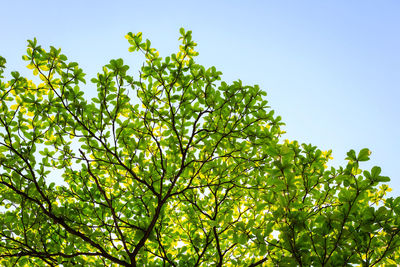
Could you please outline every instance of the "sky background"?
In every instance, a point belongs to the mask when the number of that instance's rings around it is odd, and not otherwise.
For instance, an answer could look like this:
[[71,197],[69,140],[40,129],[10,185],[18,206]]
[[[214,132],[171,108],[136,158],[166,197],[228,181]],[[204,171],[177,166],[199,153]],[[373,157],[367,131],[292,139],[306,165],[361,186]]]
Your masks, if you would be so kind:
[[[250,85],[258,84],[268,94],[267,99],[270,105],[283,119],[287,133],[285,138],[303,143],[311,143],[323,150],[333,149],[333,166],[344,165],[346,154],[350,149],[359,150],[366,147],[372,151],[371,160],[360,167],[370,169],[373,165],[381,166],[383,175],[391,177],[392,196],[400,196],[400,175],[396,168],[400,166],[400,51],[400,1],[393,0],[371,1],[367,0],[273,1],[173,1],[81,1],[27,1],[0,1],[1,26],[0,31],[0,54],[7,59],[7,73],[15,69],[31,78],[31,72],[25,68],[26,63],[20,58],[26,51],[27,40],[36,37],[41,45],[46,48],[50,45],[61,48],[71,61],[77,61],[87,74],[87,82],[111,59],[122,57],[131,68],[131,73],[137,75],[143,59],[127,52],[129,46],[124,36],[128,32],[143,32],[143,36],[149,39],[162,57],[178,51],[179,27],[193,31],[193,38],[198,44],[199,55],[196,61],[206,67],[214,66],[223,73],[223,80],[228,82],[239,79]],[[87,86],[87,94],[94,95],[93,87]]]

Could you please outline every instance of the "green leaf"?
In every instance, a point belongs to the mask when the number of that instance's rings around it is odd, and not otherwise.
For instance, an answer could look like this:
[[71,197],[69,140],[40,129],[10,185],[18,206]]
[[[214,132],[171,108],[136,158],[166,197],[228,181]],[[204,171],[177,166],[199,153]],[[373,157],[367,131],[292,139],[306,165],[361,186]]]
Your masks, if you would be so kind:
[[378,178],[380,173],[381,173],[381,168],[377,166],[374,166],[371,170],[371,176],[373,179],[377,179]]
[[356,155],[354,150],[352,150],[354,149],[350,150],[347,154],[346,160],[352,161],[356,161],[357,159]]
[[361,150],[358,155],[357,158],[358,161],[367,161],[371,158],[368,157],[371,155],[371,151],[367,148],[365,148]]

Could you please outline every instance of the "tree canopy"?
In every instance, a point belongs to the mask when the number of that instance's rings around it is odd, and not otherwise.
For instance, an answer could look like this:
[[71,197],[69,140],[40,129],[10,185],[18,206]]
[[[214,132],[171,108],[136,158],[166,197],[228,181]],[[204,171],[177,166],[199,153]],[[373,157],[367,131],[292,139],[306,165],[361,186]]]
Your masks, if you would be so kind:
[[266,93],[257,86],[245,85],[239,80],[229,84],[220,80],[222,72],[195,63],[194,59],[197,54],[191,32],[180,29],[181,43],[176,54],[163,58],[140,33],[128,33],[129,51],[142,53],[145,59],[137,78],[128,74],[129,67],[120,59],[111,60],[91,82],[97,89],[97,97],[87,98],[84,93],[86,82],[83,70],[54,47],[44,50],[35,39],[28,41],[27,55],[23,55],[37,82],[21,76],[18,72],[12,72],[8,82],[3,76],[6,60],[0,56],[0,262],[2,266],[291,266],[373,266],[385,264],[394,267],[399,260],[400,198],[386,197],[388,177],[382,176],[380,167],[374,167],[369,171],[360,169],[360,163],[368,160],[371,152],[367,149],[347,152],[347,165],[339,168],[327,167],[332,151],[322,151],[314,146],[283,139],[282,121],[267,104]]

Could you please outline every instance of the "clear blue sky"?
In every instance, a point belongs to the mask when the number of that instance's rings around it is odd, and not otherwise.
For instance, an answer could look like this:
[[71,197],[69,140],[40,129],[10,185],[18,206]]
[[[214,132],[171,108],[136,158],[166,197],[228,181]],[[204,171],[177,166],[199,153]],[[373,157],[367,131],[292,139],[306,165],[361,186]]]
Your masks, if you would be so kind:
[[239,79],[248,84],[259,84],[268,94],[267,101],[286,123],[287,138],[313,144],[325,150],[332,149],[334,158],[333,165],[344,164],[345,153],[352,148],[358,150],[365,147],[372,149],[371,161],[363,165],[367,169],[375,165],[382,166],[383,174],[392,177],[391,186],[395,195],[400,195],[400,176],[397,168],[400,164],[400,13],[400,2],[395,0],[375,1],[364,0],[298,1],[149,1],[29,1],[1,1],[0,54],[8,60],[8,71],[17,70],[24,74],[30,74],[21,58],[26,49],[26,40],[35,37],[45,48],[50,45],[61,47],[70,60],[79,62],[90,78],[111,59],[123,57],[136,73],[140,65],[138,58],[128,53],[128,44],[123,35],[130,31],[135,32],[141,31],[164,56],[176,51],[180,27],[193,31],[193,36],[198,44],[198,62],[206,66],[215,66],[224,73],[223,78],[228,81]]

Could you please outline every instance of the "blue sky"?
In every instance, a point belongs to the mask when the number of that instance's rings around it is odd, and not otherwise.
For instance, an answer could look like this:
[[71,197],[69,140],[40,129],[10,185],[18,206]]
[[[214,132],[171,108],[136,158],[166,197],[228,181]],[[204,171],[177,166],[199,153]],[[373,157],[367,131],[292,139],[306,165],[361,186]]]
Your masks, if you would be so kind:
[[35,37],[45,47],[51,45],[61,48],[71,61],[77,61],[88,75],[88,82],[110,59],[123,57],[136,75],[142,59],[127,52],[128,44],[124,37],[127,32],[142,32],[164,56],[177,51],[180,26],[193,31],[193,38],[197,41],[200,54],[197,61],[206,66],[214,66],[224,73],[223,80],[230,81],[240,79],[246,84],[259,84],[267,93],[268,102],[286,124],[286,138],[316,145],[323,150],[333,149],[333,166],[343,165],[347,150],[368,147],[372,150],[371,160],[361,166],[368,169],[375,165],[381,166],[383,174],[391,177],[394,196],[400,196],[400,176],[398,171],[400,148],[400,51],[400,2],[395,0],[375,1],[306,1],[139,1],[28,1],[1,1],[0,54],[7,59],[8,72],[15,69],[26,75],[31,75],[21,58],[26,48],[26,40]]

